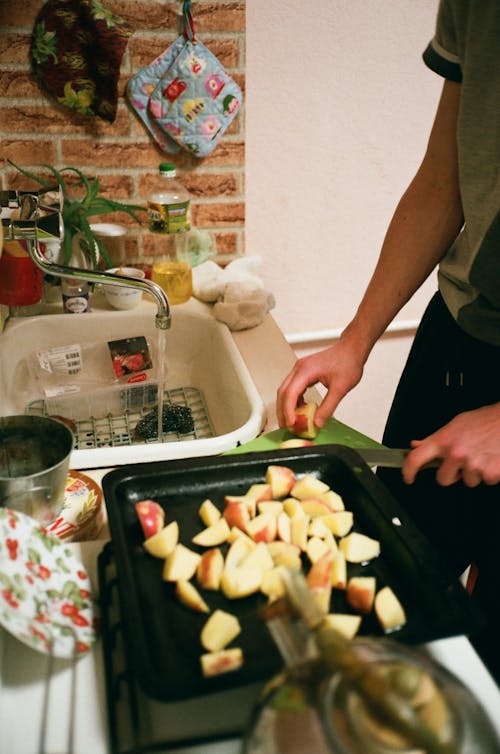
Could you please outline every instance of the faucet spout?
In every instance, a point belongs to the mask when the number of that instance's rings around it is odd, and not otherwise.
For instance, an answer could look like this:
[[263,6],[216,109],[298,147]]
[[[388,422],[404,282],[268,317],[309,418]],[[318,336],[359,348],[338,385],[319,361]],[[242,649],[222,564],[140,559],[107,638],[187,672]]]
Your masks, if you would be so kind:
[[157,305],[157,312],[155,320],[156,327],[163,330],[169,329],[171,325],[171,312],[169,300],[163,289],[156,283],[148,279],[141,279],[129,278],[112,273],[67,266],[48,261],[41,251],[36,237],[27,241],[28,252],[32,260],[41,270],[50,275],[82,280],[92,283],[104,283],[108,285],[114,285],[141,289],[153,297]]

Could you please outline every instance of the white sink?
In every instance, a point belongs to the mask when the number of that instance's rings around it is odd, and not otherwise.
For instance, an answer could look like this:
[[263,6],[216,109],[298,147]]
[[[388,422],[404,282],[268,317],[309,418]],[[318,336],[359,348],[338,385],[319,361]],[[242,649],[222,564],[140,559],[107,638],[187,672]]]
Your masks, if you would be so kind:
[[[59,414],[73,420],[76,426],[76,446],[69,465],[76,469],[107,467],[142,462],[219,454],[256,437],[265,424],[265,408],[228,328],[215,320],[209,307],[194,299],[185,304],[172,307],[172,328],[160,332],[155,326],[156,304],[146,295],[138,308],[130,311],[112,311],[102,297],[94,294],[91,313],[74,314],[52,313],[31,317],[10,318],[0,338],[0,415],[31,413]],[[142,405],[142,398],[155,390],[161,342],[166,364],[164,384],[165,400],[191,406],[195,422],[195,431],[186,435],[167,434],[162,443],[137,441],[132,432],[142,415],[151,410],[151,405]],[[148,381],[131,385],[120,384],[114,378],[107,341],[145,336],[152,355],[153,369],[148,371]],[[83,368],[77,377],[48,375],[40,369],[36,353],[77,344],[83,353]]]

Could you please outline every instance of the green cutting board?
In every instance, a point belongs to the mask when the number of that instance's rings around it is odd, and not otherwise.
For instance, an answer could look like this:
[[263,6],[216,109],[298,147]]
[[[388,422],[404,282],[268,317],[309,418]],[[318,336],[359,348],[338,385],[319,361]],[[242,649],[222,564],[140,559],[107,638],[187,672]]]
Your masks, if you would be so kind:
[[[377,447],[382,447],[379,443],[372,439],[337,420],[332,418],[327,420],[324,427],[320,429],[314,441],[314,445],[335,444],[339,444],[354,448]],[[225,453],[226,454],[233,454],[259,451],[276,450],[282,441],[295,437],[292,433],[286,429],[280,428],[264,434]]]

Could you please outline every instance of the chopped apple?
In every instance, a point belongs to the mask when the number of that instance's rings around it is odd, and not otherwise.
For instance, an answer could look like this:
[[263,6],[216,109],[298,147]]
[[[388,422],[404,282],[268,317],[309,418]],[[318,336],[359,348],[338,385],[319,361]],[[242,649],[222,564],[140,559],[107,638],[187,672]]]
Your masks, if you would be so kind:
[[220,609],[216,609],[208,618],[201,631],[200,640],[203,648],[210,652],[216,652],[225,648],[241,631],[241,626],[237,617],[232,614]]
[[250,515],[247,507],[244,502],[230,502],[226,504],[223,514],[223,517],[231,528],[235,526],[241,530],[246,532],[246,525],[250,519]]
[[272,513],[276,516],[283,512],[283,504],[281,501],[267,500],[265,501],[257,502],[257,509],[259,513],[263,513],[268,512]]
[[347,561],[353,563],[363,563],[371,560],[380,554],[380,545],[379,541],[357,532],[352,532],[341,540],[338,547],[344,552]]
[[291,542],[291,521],[289,516],[283,511],[277,516],[277,535],[280,540],[287,543]]
[[220,585],[220,581],[224,567],[224,556],[219,548],[212,548],[202,553],[196,572],[196,578],[199,585],[205,589],[215,591],[219,589]]
[[312,591],[319,589],[331,588],[331,578],[333,559],[333,555],[330,550],[326,550],[318,560],[313,563],[306,577],[307,584]]
[[271,542],[276,538],[277,530],[277,525],[276,516],[271,513],[263,513],[258,515],[247,523],[246,528],[247,534],[256,542]]
[[300,502],[297,498],[287,497],[283,502],[283,509],[286,514],[292,519],[295,515],[305,515]]
[[389,631],[403,626],[406,622],[406,615],[403,607],[391,588],[387,586],[379,590],[375,596],[374,607],[376,616],[380,624],[384,631]]
[[278,540],[271,542],[266,544],[267,548],[273,559],[284,554],[296,555],[295,556],[300,558],[300,549],[295,545]]
[[202,502],[198,512],[201,519],[205,526],[207,527],[211,526],[217,522],[221,517],[221,512],[214,504],[210,499],[207,499]]
[[247,494],[248,495],[225,495],[224,501],[226,505],[237,503],[242,504],[246,507],[250,518],[256,515],[256,500],[255,496],[251,496]]
[[339,589],[345,589],[347,584],[347,568],[345,556],[342,551],[338,550],[334,556],[332,564],[332,588]]
[[288,428],[290,432],[301,438],[310,439],[314,439],[318,433],[318,429],[315,424],[314,421],[317,409],[317,405],[312,402],[307,402],[296,407],[293,425]]
[[323,523],[327,526],[334,535],[339,537],[343,537],[348,534],[352,527],[354,521],[353,512],[343,510],[328,514],[322,518]]
[[347,639],[353,639],[359,631],[362,619],[360,615],[356,615],[344,613],[329,613],[324,617],[320,630],[331,628],[338,632]]
[[309,525],[308,531],[308,535],[311,537],[316,536],[324,539],[326,537],[329,535],[331,536],[331,532],[321,519],[323,518],[319,516],[312,519]]
[[291,525],[291,543],[297,546],[300,550],[305,551],[307,547],[309,523],[310,520],[308,515],[298,515],[290,519]]
[[295,472],[290,468],[285,466],[275,465],[269,465],[266,471],[266,483],[270,484],[272,492],[272,499],[281,498],[287,496],[295,483]]
[[230,648],[216,652],[212,652],[201,655],[200,659],[202,672],[203,676],[209,678],[225,673],[235,671],[241,668],[243,664],[243,654],[241,648]]
[[220,518],[216,523],[204,529],[192,538],[192,542],[197,545],[202,546],[211,547],[219,545],[227,541],[230,530],[227,520],[224,518]]
[[255,567],[259,568],[262,574],[270,570],[274,567],[274,562],[265,542],[259,542],[247,556],[243,560],[241,563],[241,568]]
[[227,542],[231,545],[236,539],[241,538],[245,539],[253,543],[253,541],[247,534],[237,527],[231,527]]
[[254,499],[257,503],[268,500],[272,500],[272,489],[270,484],[266,483],[260,483],[251,485],[247,491],[246,496]]
[[314,536],[309,538],[306,549],[306,553],[311,563],[315,563],[317,561],[323,556],[325,552],[329,551],[330,549],[324,540],[318,537]]
[[312,518],[314,517],[327,515],[331,513],[331,510],[328,505],[321,500],[322,499],[312,497],[301,500],[301,506],[303,511]]
[[210,610],[207,604],[194,585],[189,581],[181,580],[176,581],[175,593],[178,600],[187,607],[198,612],[209,612]]
[[224,595],[229,599],[238,599],[246,597],[260,590],[262,579],[262,574],[261,569],[255,566],[247,568],[239,567],[224,570],[221,579],[221,589]]
[[330,490],[329,486],[324,482],[312,474],[305,474],[296,481],[290,491],[291,496],[299,499],[300,500],[317,497],[317,496]]
[[303,439],[296,437],[292,438],[282,441],[277,448],[282,449],[290,449],[302,447],[314,446],[314,444],[311,440]]
[[331,489],[323,493],[321,493],[316,496],[328,505],[332,512],[345,510],[345,506],[342,498],[339,494]]
[[179,542],[167,557],[164,564],[162,577],[165,581],[174,582],[180,580],[189,581],[195,573],[201,557],[199,554],[191,550]]
[[179,529],[177,521],[173,521],[143,542],[143,545],[147,552],[151,555],[158,558],[166,558],[178,543]]
[[161,530],[164,526],[165,514],[164,510],[156,501],[147,499],[149,500],[142,500],[135,503],[135,510],[140,522],[144,537],[147,539],[151,537]]
[[302,568],[302,561],[299,548],[292,544],[279,542],[268,543],[267,547],[271,548],[274,544],[285,545],[284,549],[270,550],[275,566],[281,566],[292,569],[301,570]]
[[376,587],[376,581],[375,577],[369,576],[356,576],[350,578],[347,583],[346,592],[346,599],[349,605],[354,609],[362,613],[367,614],[371,612],[374,602]]
[[283,570],[283,566],[275,566],[274,568],[264,573],[262,579],[261,588],[261,592],[268,597],[270,601],[273,601],[285,597],[286,591],[282,576]]
[[224,569],[231,569],[239,566],[252,550],[256,548],[256,543],[249,537],[245,536],[237,538],[230,546],[226,554],[224,565]]

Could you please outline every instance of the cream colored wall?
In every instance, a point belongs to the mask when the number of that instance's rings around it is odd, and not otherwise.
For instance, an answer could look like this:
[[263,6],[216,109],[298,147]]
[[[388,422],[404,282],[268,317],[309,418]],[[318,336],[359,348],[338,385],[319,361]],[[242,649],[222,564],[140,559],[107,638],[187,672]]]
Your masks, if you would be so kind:
[[[425,148],[442,82],[422,64],[421,55],[433,32],[438,0],[286,0],[249,0],[247,7],[246,156],[246,253],[262,255],[264,280],[278,301],[273,315],[286,335],[342,327],[349,321],[371,273],[393,209],[417,167]],[[336,417],[379,439],[395,385],[410,344],[407,336],[385,336],[371,354],[362,384],[344,401]],[[398,321],[418,319],[435,285],[434,276],[398,316]],[[326,347],[327,341],[314,343],[309,348]],[[298,356],[307,351],[297,348]]]

